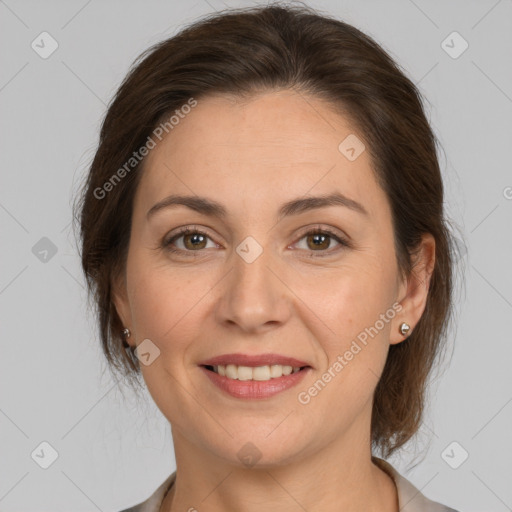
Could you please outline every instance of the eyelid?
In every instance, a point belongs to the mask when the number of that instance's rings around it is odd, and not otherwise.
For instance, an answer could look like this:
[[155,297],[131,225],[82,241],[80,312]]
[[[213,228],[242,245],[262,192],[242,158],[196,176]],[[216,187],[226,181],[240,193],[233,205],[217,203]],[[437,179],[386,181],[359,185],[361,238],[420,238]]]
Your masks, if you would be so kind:
[[350,239],[344,232],[336,228],[329,226],[324,226],[320,224],[314,224],[301,229],[297,238],[297,241],[304,237],[306,235],[312,232],[323,232],[343,240],[348,244]]

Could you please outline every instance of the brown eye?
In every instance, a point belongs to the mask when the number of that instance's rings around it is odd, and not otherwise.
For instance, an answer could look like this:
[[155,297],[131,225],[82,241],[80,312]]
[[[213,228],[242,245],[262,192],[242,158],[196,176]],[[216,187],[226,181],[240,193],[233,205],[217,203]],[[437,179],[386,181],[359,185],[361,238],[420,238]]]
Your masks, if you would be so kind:
[[185,228],[167,240],[162,242],[162,247],[171,252],[184,253],[198,252],[203,249],[207,248],[208,240],[211,240],[207,233],[197,229]]
[[[298,249],[303,249],[308,252],[313,256],[328,256],[337,253],[341,250],[352,247],[350,243],[338,234],[325,228],[314,229],[304,233],[297,243]],[[335,241],[338,247],[331,248],[331,242]],[[304,247],[300,247],[302,240],[305,240]]]
[[331,241],[331,236],[326,234],[316,233],[318,234],[308,235],[307,238],[308,246],[311,250],[328,249]]
[[[162,247],[168,251],[174,253],[188,254],[195,253],[199,256],[202,250],[207,249],[208,240],[212,241],[214,247],[218,247],[208,234],[198,229],[185,228],[167,240],[162,242]],[[338,251],[338,249],[347,248],[351,247],[350,243],[337,234],[327,229],[315,229],[303,234],[299,241],[305,240],[306,247],[298,247],[307,251],[313,256],[313,252],[317,256],[329,255]],[[331,251],[331,241],[335,241],[339,247]]]
[[182,235],[185,247],[190,250],[201,249],[205,248],[206,241],[207,237],[200,233],[194,233]]

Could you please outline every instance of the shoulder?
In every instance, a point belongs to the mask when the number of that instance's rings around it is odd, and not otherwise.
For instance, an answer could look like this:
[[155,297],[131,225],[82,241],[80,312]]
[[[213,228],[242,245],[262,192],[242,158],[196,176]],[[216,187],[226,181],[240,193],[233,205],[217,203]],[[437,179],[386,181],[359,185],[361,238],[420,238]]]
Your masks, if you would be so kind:
[[127,509],[123,510],[119,512],[158,512],[161,504],[166,493],[171,486],[174,482],[176,474],[174,471],[167,479],[145,500]]
[[399,508],[400,512],[459,512],[454,509],[440,503],[430,500],[423,494],[408,480],[397,472],[397,471],[391,464],[384,460],[376,457],[372,457],[373,462],[390,475],[395,482],[397,489],[399,504]]

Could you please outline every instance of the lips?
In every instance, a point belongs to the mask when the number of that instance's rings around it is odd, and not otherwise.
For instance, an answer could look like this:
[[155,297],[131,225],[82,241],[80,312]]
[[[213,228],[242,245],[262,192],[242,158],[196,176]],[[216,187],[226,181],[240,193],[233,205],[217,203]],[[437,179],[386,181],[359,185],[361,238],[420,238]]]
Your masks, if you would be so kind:
[[272,353],[268,354],[252,355],[232,353],[234,354],[225,354],[208,359],[198,364],[201,366],[210,366],[227,365],[231,364],[239,366],[256,367],[270,365],[279,365],[303,368],[304,367],[312,367],[306,362],[294,358]]
[[239,399],[268,399],[277,395],[298,385],[309,373],[313,371],[309,366],[296,372],[276,378],[272,378],[268,380],[242,380],[230,378],[209,370],[208,365],[199,367],[203,375],[217,388],[224,394]]

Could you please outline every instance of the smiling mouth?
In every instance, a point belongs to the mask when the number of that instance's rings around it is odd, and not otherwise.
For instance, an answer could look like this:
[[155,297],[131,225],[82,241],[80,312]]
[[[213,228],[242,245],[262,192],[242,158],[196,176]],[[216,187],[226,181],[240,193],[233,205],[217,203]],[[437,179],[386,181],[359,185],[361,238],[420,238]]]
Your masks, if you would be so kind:
[[203,365],[204,368],[221,376],[232,380],[249,381],[269,381],[273,379],[277,379],[304,370],[310,366],[294,367],[286,365],[266,365],[253,367],[231,364],[227,365]]

